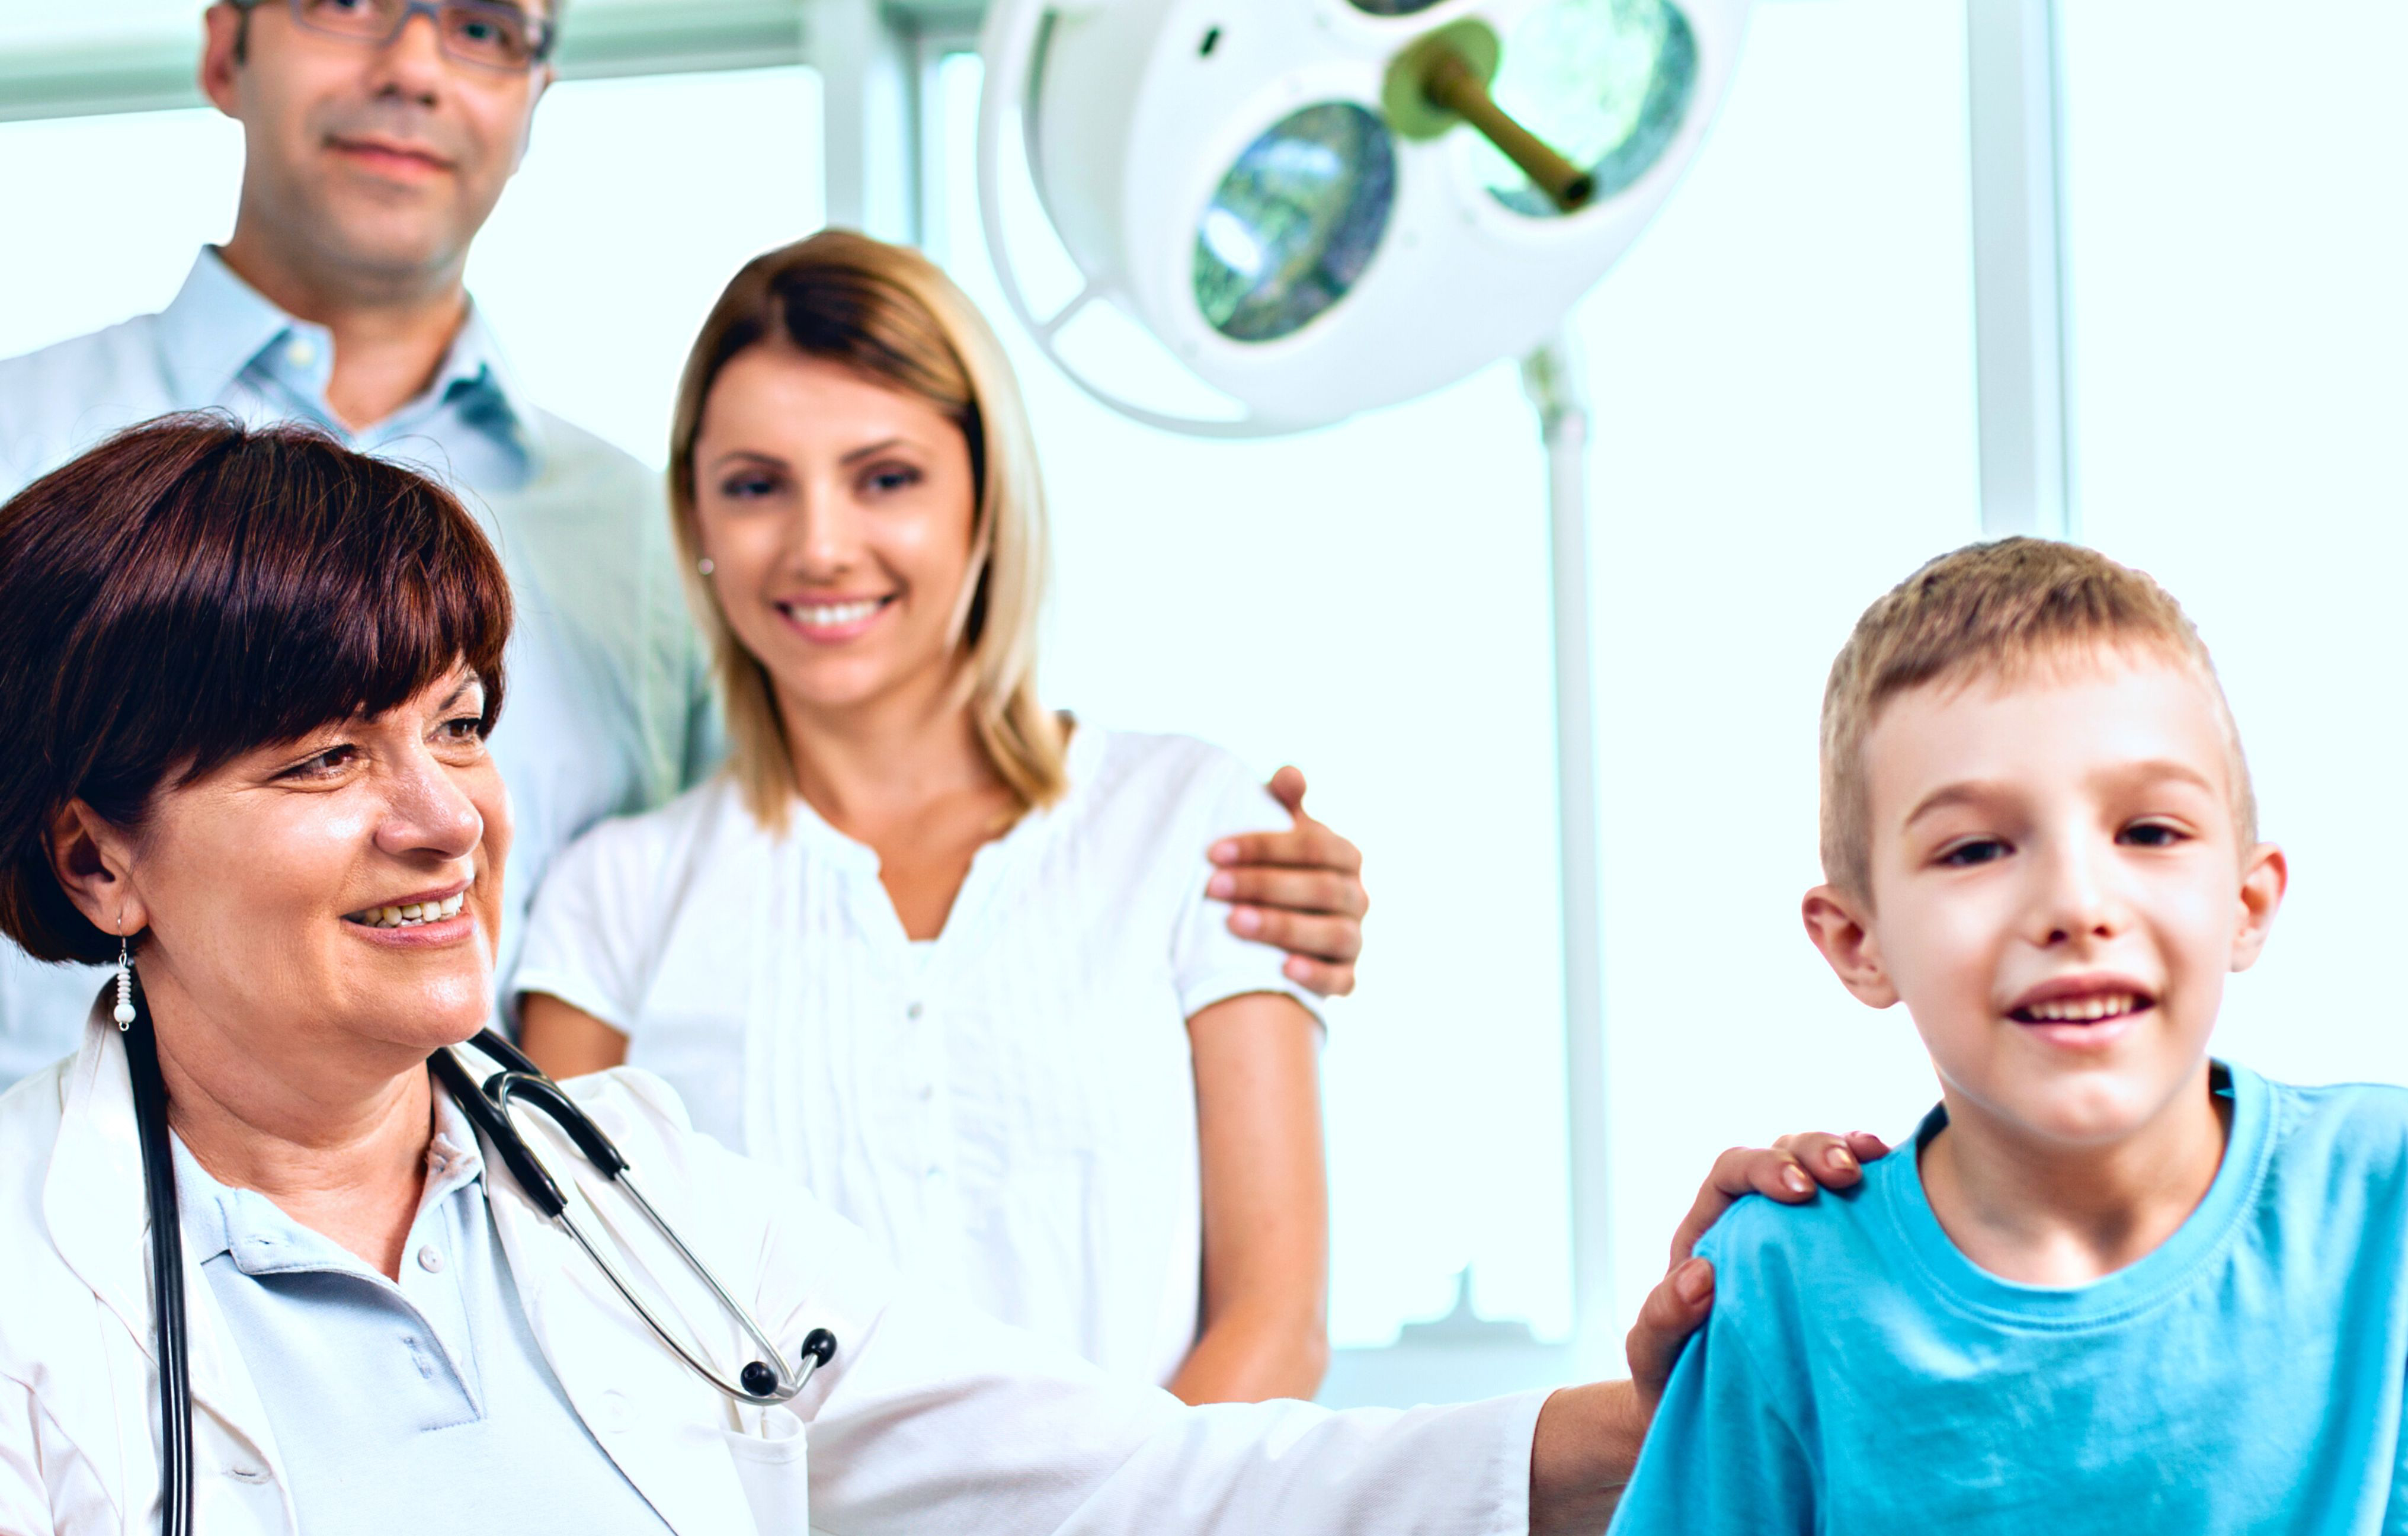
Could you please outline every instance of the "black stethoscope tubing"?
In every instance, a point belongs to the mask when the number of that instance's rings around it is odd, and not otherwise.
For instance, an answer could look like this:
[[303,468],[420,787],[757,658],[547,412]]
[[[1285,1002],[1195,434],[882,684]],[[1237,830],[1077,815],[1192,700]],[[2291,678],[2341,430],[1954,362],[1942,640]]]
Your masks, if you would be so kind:
[[173,1158],[167,1125],[166,1094],[147,1008],[137,1008],[136,1019],[123,1029],[149,1208],[149,1246],[161,1411],[161,1528],[165,1536],[190,1536],[194,1529],[193,1442],[189,1359],[179,1211]]
[[[429,1060],[432,1071],[490,1143],[529,1201],[584,1251],[665,1344],[707,1382],[735,1400],[767,1407],[788,1401],[837,1351],[836,1337],[823,1327],[805,1335],[795,1370],[773,1364],[779,1352],[749,1312],[733,1299],[628,1178],[629,1163],[609,1138],[517,1047],[489,1028],[471,1041],[479,1051],[506,1067],[479,1087],[452,1049],[437,1050]],[[664,1324],[624,1275],[568,1217],[566,1198],[509,1118],[509,1104],[523,1099],[551,1118],[595,1167],[624,1192],[768,1358],[748,1361],[733,1385]],[[179,1207],[167,1115],[167,1096],[147,1006],[141,1004],[137,986],[135,1021],[123,1026],[148,1204],[149,1245],[161,1404],[161,1528],[165,1536],[193,1536],[194,1494],[189,1353]]]

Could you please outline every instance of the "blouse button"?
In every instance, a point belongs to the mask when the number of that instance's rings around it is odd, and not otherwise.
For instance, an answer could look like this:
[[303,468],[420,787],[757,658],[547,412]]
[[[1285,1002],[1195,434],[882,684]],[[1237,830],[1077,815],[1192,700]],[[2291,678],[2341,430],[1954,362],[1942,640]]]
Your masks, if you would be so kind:
[[907,1005],[906,1013],[908,1019],[916,1021],[922,1017],[924,1010],[922,1002],[914,1001]]
[[417,1254],[417,1261],[422,1269],[430,1273],[440,1273],[445,1264],[444,1255],[433,1244],[423,1245]]

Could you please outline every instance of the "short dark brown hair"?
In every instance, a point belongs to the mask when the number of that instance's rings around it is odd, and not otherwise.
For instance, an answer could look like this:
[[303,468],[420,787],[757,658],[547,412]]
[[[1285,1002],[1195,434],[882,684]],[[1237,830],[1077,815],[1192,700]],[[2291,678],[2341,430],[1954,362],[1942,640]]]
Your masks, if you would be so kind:
[[1946,686],[1986,677],[2014,682],[2034,669],[2109,649],[2149,653],[2195,669],[2214,697],[2228,742],[2236,831],[2244,851],[2257,840],[2255,797],[2239,737],[2207,649],[2177,601],[2150,577],[2082,546],[2020,536],[1964,547],[1928,563],[1867,609],[1833,664],[1828,682],[1821,724],[1821,854],[1828,881],[1855,898],[1870,901],[1870,811],[1863,745],[1888,702],[1927,683]]
[[0,504],[0,930],[42,961],[113,959],[118,940],[83,918],[54,877],[48,835],[61,810],[79,798],[113,825],[136,829],[163,783],[188,784],[242,754],[402,703],[464,663],[483,680],[488,729],[500,709],[511,605],[505,569],[471,516],[444,490],[403,467],[355,453],[307,427],[247,428],[220,414],[165,418],[118,435]]

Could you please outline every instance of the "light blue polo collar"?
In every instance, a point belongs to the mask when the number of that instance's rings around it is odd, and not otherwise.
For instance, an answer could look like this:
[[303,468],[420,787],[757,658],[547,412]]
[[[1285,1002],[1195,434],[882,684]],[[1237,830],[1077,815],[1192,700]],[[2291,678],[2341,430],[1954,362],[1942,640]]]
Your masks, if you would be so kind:
[[184,400],[217,400],[250,365],[299,323],[277,308],[227,267],[214,247],[204,246],[176,296],[157,318],[162,359],[174,397]]
[[[222,1253],[242,1273],[254,1276],[308,1270],[370,1273],[365,1262],[319,1233],[302,1226],[260,1192],[225,1185],[204,1170],[179,1136],[172,1141],[183,1237],[192,1261],[205,1264]],[[426,1155],[426,1175],[418,1212],[420,1217],[482,1175],[482,1162],[473,1128],[451,1096],[437,1087],[434,1093],[434,1131]]]
[[233,271],[214,246],[204,246],[176,296],[158,316],[157,329],[164,367],[177,398],[218,401],[247,370],[262,372],[314,409],[322,425],[362,447],[423,431],[434,414],[449,409],[466,424],[519,450],[531,476],[540,470],[543,450],[538,418],[474,299],[430,387],[386,420],[356,435],[343,432],[322,403],[332,366],[333,339],[326,328],[288,315]]

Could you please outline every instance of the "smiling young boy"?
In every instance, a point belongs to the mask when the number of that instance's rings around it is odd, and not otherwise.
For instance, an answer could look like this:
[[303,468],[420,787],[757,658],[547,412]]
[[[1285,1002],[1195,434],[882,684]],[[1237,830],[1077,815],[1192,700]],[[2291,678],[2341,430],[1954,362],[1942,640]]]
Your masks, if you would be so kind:
[[1713,1319],[1681,1359],[1612,1530],[1618,1533],[1918,1532],[2397,1532],[2408,1529],[2401,1407],[2408,1360],[2408,1093],[2389,1087],[2286,1087],[2207,1055],[2226,976],[2257,959],[2286,887],[2284,854],[2257,837],[2252,792],[2237,733],[2205,650],[2175,602],[2146,577],[2080,548],[2017,538],[1935,560],[1869,609],[1833,667],[1823,712],[1823,884],[1804,898],[1806,926],[1845,987],[1870,1006],[1907,1005],[1942,1085],[1911,1151],[1869,1167],[1859,1188],[1793,1212],[1745,1200],[1699,1245],[1719,1277]]

